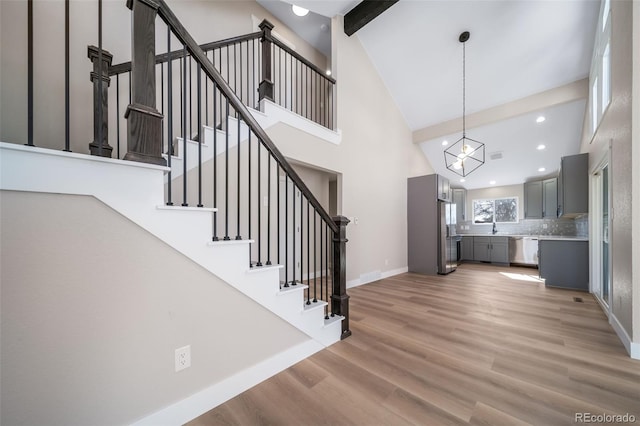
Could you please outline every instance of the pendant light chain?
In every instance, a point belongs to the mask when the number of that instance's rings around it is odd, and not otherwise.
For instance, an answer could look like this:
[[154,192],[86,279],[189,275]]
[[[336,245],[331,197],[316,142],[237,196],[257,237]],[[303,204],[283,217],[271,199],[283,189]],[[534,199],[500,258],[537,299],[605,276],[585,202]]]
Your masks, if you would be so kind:
[[466,137],[466,116],[465,118],[466,110],[466,42],[463,42],[463,98],[463,138]]

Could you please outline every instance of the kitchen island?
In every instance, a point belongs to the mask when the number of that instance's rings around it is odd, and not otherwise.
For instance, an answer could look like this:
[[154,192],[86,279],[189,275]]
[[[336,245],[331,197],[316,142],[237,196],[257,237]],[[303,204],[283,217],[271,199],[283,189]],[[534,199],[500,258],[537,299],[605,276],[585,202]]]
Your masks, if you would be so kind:
[[539,265],[540,277],[545,279],[545,285],[549,287],[555,287],[586,291],[589,291],[589,247],[588,238],[572,237],[567,237],[541,236],[539,239]]

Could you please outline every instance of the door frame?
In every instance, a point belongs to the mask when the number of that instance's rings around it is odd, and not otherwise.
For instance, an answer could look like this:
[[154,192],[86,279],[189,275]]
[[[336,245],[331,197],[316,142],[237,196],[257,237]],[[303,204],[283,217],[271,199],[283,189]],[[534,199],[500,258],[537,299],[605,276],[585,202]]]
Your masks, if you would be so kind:
[[[590,292],[593,294],[608,318],[611,312],[611,301],[613,296],[612,279],[612,267],[611,251],[612,241],[611,232],[612,218],[611,203],[612,187],[610,153],[610,146],[590,173],[591,198],[590,231],[591,239],[590,237],[591,267]],[[607,181],[608,185],[607,192],[609,212],[607,218],[609,252],[608,261],[608,279],[609,283],[608,296],[609,303],[605,301],[602,296],[602,290],[603,286],[602,273],[603,269],[602,258],[603,231],[604,225],[602,219],[603,200],[602,181],[602,171],[606,167],[608,171],[608,177]]]

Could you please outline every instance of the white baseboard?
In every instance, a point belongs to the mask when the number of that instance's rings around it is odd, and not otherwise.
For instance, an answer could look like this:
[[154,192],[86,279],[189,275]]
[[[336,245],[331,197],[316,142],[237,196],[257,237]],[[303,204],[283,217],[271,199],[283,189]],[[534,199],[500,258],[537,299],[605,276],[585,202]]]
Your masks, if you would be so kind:
[[234,397],[324,348],[324,346],[311,339],[278,354],[201,391],[185,399],[167,407],[132,424],[132,426],[150,426],[181,425],[201,415]]
[[349,288],[355,287],[376,281],[380,279],[386,278],[408,272],[408,267],[402,267],[404,268],[399,268],[387,271],[382,272],[376,277],[367,278],[365,277],[372,274],[364,274],[359,278],[353,280],[347,281],[346,287]]
[[633,342],[615,315],[612,312],[609,317],[609,321],[612,326],[629,354],[631,358],[640,360],[640,343]]

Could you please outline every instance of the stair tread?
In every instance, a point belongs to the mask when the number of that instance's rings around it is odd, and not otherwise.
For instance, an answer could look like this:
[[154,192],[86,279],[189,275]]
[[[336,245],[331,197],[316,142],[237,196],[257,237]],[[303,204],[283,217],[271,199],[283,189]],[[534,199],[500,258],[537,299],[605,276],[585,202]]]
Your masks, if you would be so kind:
[[159,205],[155,207],[159,210],[185,211],[190,211],[213,212],[217,212],[217,209],[215,208],[200,207],[188,206],[174,205],[170,206],[166,205]]
[[209,241],[207,245],[212,246],[223,246],[227,245],[246,244],[251,244],[255,242],[254,240],[240,240],[230,239],[232,240],[227,240]]
[[254,265],[250,267],[247,271],[247,273],[257,273],[270,270],[274,270],[280,269],[284,267],[283,265],[266,265],[258,266]]
[[327,327],[337,322],[339,323],[340,322],[344,319],[344,317],[340,315],[334,315],[336,316],[331,316],[327,319],[324,320],[324,326]]
[[317,300],[316,302],[311,301],[308,305],[306,301],[305,301],[303,305],[304,306],[303,311],[304,312],[308,312],[321,308],[328,305],[329,304],[325,301],[321,300]]
[[308,285],[302,284],[298,284],[294,286],[290,285],[289,287],[281,287],[279,293],[277,294],[285,294],[291,292],[304,290],[308,288]]

